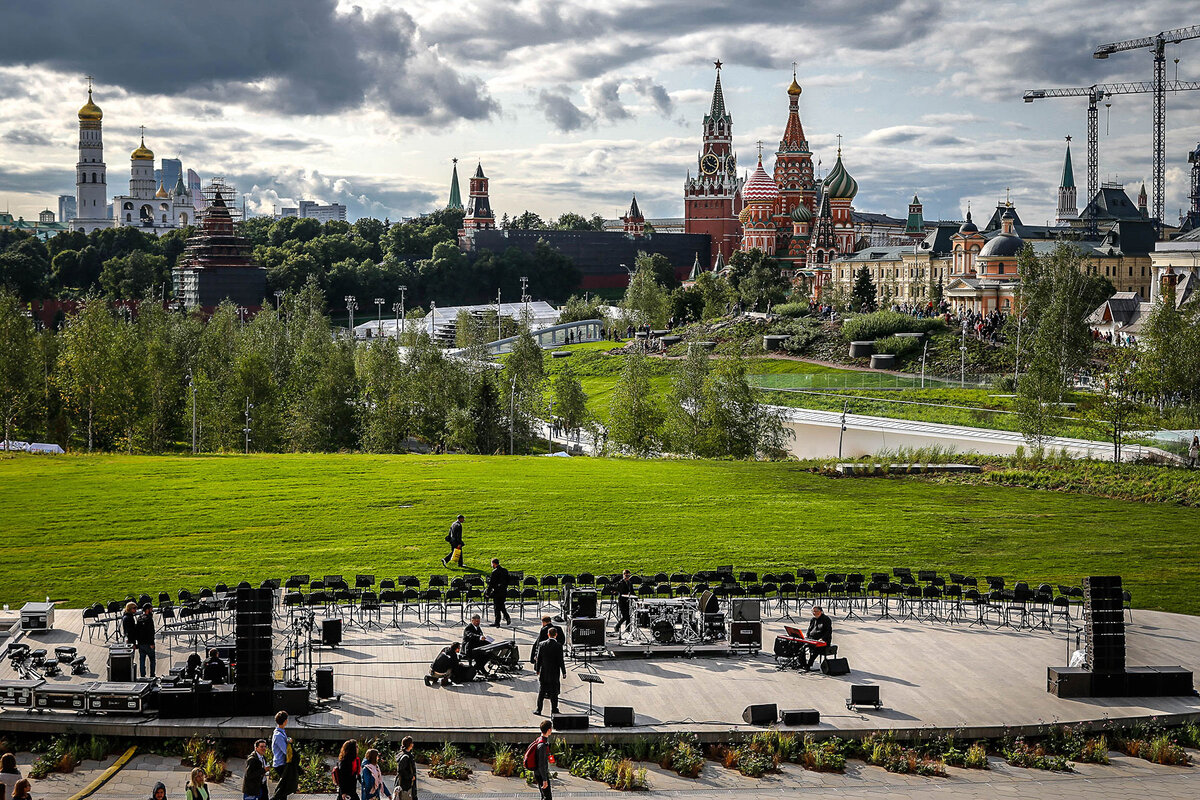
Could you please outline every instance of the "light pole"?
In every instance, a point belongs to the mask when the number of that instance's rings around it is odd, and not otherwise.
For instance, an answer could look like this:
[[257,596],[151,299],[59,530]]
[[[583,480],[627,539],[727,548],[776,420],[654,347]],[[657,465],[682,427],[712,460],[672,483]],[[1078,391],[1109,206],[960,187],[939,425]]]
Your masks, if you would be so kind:
[[356,298],[352,295],[346,295],[344,299],[348,313],[349,329],[352,339],[354,335],[354,311],[358,309]]
[[521,276],[519,280],[520,280],[522,287],[522,294],[520,302],[525,305],[525,310],[527,317],[529,310],[530,296],[527,291],[529,280],[527,276]]
[[923,347],[921,375],[921,389],[925,388],[925,372],[926,360],[928,345],[928,339],[926,336]]
[[405,305],[407,286],[401,284],[398,288],[401,294],[400,307],[400,323],[405,330],[399,331],[397,335],[402,336],[406,329],[406,318]]
[[399,344],[400,330],[400,325],[401,311],[403,307],[403,304],[399,302],[394,302],[392,308],[395,314],[395,325],[394,332]]
[[191,392],[192,406],[192,455],[197,454],[197,388],[194,380],[193,373],[189,370],[187,378],[189,388]]
[[497,342],[502,338],[501,309],[501,291],[498,287],[497,294]]
[[251,412],[254,407],[254,404],[250,403],[249,397],[246,397],[245,402],[245,425],[244,429],[245,441],[245,454],[248,455],[249,449],[251,426],[252,417],[251,416]]
[[277,313],[281,307],[281,301],[284,294],[283,290],[274,290],[274,296],[276,300],[276,307]]
[[382,329],[381,321],[382,319],[382,307],[385,301],[385,298],[376,297],[374,301],[377,307],[377,334],[381,333]]
[[514,455],[514,422],[515,400],[515,386],[517,377],[514,373],[511,383],[510,400],[510,455]]
[[554,436],[554,423],[553,410],[554,402],[552,399],[549,403],[550,418],[548,422],[548,431],[549,453],[553,454],[554,450],[553,434]]
[[965,320],[961,329],[960,358],[960,389],[965,386],[965,359],[966,349],[965,345],[966,325]]
[[237,312],[239,317],[239,324],[244,326],[246,320],[246,316],[248,309],[244,307],[239,305],[237,308]]
[[841,416],[839,436],[838,457],[839,461],[842,457],[842,450],[844,434],[847,428],[846,423],[846,418],[848,411],[848,401],[844,401],[844,408]]

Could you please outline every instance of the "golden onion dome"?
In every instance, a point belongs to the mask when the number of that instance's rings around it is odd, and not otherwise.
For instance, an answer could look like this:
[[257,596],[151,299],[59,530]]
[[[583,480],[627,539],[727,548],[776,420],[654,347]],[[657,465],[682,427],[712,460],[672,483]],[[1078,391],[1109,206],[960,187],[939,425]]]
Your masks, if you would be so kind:
[[802,88],[798,83],[794,74],[793,79],[787,91],[789,95],[794,96],[799,96],[802,92]]
[[168,198],[169,196],[164,187],[163,183],[160,181],[157,191],[155,195],[156,198]]
[[102,120],[102,109],[92,101],[92,91],[89,88],[89,98],[87,103],[78,110],[78,119],[81,121],[98,121]]
[[131,160],[145,160],[154,161],[154,152],[145,146],[143,135],[140,145],[131,154]]

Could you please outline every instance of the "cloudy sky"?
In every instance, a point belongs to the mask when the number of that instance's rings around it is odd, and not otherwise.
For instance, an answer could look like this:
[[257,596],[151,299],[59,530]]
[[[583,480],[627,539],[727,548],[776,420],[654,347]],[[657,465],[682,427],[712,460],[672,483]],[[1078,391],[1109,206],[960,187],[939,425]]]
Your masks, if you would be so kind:
[[[615,216],[635,191],[646,216],[681,216],[683,178],[695,165],[702,117],[710,101],[715,57],[724,61],[723,82],[741,165],[753,167],[756,139],[772,154],[785,124],[792,61],[798,62],[802,124],[826,171],[843,134],[845,163],[860,185],[856,208],[901,215],[914,191],[923,198],[927,218],[960,218],[969,200],[978,209],[992,207],[1009,190],[1025,222],[1052,218],[1065,136],[1073,134],[1081,205],[1086,171],[1085,103],[1079,99],[1022,103],[1022,89],[1150,79],[1152,58],[1143,50],[1094,61],[1095,45],[1200,22],[1179,0],[1053,0],[975,3],[928,0],[843,0],[839,2],[728,0],[485,0],[336,3],[332,0],[210,0],[205,3],[120,3],[60,0],[7,6],[0,36],[0,206],[30,218],[73,188],[78,108],[86,97],[84,75],[93,75],[103,118],[110,195],[126,191],[128,156],[142,124],[158,158],[177,156],[206,179],[217,174],[236,184],[259,213],[303,198],[346,203],[352,216],[407,217],[445,205],[452,156],[467,174],[482,159],[497,214],[531,209],[547,217],[570,211]],[[1150,96],[1130,95],[1101,110],[1100,179],[1150,183]],[[1167,219],[1187,203],[1187,153],[1200,139],[1200,91],[1168,96]],[[1169,48],[1168,78],[1200,79],[1200,39]]]

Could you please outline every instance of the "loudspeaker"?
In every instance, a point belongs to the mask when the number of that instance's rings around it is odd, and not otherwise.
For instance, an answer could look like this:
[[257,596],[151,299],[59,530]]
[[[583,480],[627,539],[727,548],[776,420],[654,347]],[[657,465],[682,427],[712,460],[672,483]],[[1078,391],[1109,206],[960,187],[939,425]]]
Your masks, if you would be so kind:
[[824,674],[834,676],[846,675],[850,673],[850,669],[846,658],[826,658],[821,665],[821,670]]
[[603,647],[605,643],[605,637],[606,631],[604,618],[584,618],[576,617],[571,619],[570,626],[570,644],[574,647]]
[[568,617],[593,618],[598,617],[598,598],[595,590],[572,589],[568,594],[569,601],[567,612]]
[[604,709],[604,727],[632,727],[635,723],[634,721],[635,717],[633,707],[606,706]]
[[316,685],[317,697],[320,699],[329,699],[334,697],[334,676],[332,667],[319,667],[316,671]]
[[743,710],[742,717],[746,723],[754,725],[769,725],[775,723],[778,719],[778,710],[776,704],[757,704],[748,706]]
[[287,711],[289,715],[294,717],[306,715],[309,711],[309,694],[306,686],[291,687],[281,683],[275,685],[273,692],[273,707],[277,710]]
[[796,709],[794,710],[785,710],[781,712],[782,720],[785,725],[816,725],[820,723],[820,716],[818,711],[814,709]]
[[877,708],[881,706],[880,693],[880,687],[877,685],[851,685],[851,695],[847,702],[847,706],[874,706]]
[[185,687],[169,688],[161,688],[158,693],[158,714],[161,719],[174,719],[193,718],[197,716],[197,708],[196,695],[190,686]]
[[730,644],[737,646],[756,645],[761,648],[762,640],[762,622],[745,621],[743,622],[734,622],[730,624]]
[[342,620],[339,618],[328,618],[321,621],[321,626],[322,644],[329,647],[336,647],[340,645],[342,641]]
[[237,715],[244,716],[266,716],[272,714],[275,710],[272,706],[272,692],[270,687],[264,690],[243,691],[239,688],[235,694],[234,701]]
[[108,661],[108,682],[130,682],[134,680],[134,650],[130,647],[114,647],[110,649]]
[[731,616],[733,622],[757,622],[761,620],[761,601],[756,599],[735,598],[731,600]]
[[552,717],[553,725],[556,730],[585,730],[589,728],[589,716],[586,714],[557,714]]

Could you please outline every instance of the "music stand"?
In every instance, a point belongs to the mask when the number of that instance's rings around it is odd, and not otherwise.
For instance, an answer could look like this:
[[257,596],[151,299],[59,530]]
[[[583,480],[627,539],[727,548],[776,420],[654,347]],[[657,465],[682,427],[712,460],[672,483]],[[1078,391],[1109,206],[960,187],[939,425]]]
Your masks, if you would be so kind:
[[596,684],[603,684],[604,682],[600,676],[592,672],[584,672],[579,675],[581,680],[588,684],[589,690],[589,708],[588,713],[590,718],[593,712],[593,686]]

